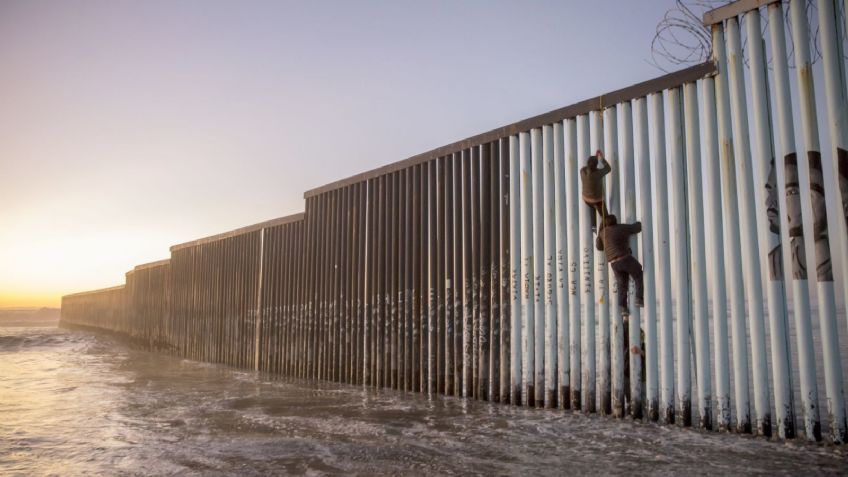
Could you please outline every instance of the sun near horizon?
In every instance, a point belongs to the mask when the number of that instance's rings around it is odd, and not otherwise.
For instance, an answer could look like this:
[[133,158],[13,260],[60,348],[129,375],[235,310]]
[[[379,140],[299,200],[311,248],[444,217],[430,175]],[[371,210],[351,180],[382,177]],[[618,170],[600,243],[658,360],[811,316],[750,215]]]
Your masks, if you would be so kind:
[[[302,211],[305,190],[657,75],[658,70],[648,62],[655,24],[675,2],[540,2],[530,9],[509,1],[474,1],[438,4],[328,1],[311,3],[256,1],[246,5],[217,1],[156,1],[120,3],[97,0],[85,2],[6,1],[0,4],[0,155],[0,307],[59,307],[61,295],[118,285],[135,265],[168,258],[171,245]],[[615,41],[584,41],[614,31]],[[517,25],[533,25],[510,35]]]

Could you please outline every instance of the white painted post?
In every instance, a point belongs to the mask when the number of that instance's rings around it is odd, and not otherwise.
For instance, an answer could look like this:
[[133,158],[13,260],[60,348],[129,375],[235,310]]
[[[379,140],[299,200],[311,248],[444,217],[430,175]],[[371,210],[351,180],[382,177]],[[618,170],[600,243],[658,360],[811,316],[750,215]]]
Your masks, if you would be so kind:
[[519,136],[520,149],[521,181],[520,193],[521,207],[520,219],[521,225],[522,295],[522,328],[521,332],[522,346],[522,388],[523,396],[522,403],[528,406],[532,405],[533,382],[535,374],[534,365],[535,353],[534,349],[535,331],[535,306],[533,302],[534,292],[534,286],[533,279],[534,275],[533,218],[533,197],[531,169],[531,154],[530,133],[522,132]]
[[544,286],[543,279],[545,271],[544,226],[545,216],[543,198],[544,191],[542,133],[541,128],[533,128],[531,132],[532,172],[533,192],[533,241],[534,299],[535,309],[534,314],[535,324],[534,329],[535,333],[534,344],[535,355],[534,360],[534,405],[538,407],[543,407],[545,360],[544,352],[545,320]]
[[570,362],[570,400],[572,410],[579,410],[581,406],[581,340],[582,336],[581,327],[581,315],[580,282],[581,278],[580,263],[580,241],[582,237],[582,230],[580,222],[580,210],[585,207],[581,202],[581,196],[578,184],[578,173],[580,166],[580,162],[577,152],[577,123],[575,119],[567,119],[564,124],[565,130],[565,171],[566,177],[567,211],[566,217],[567,229],[572,235],[568,242],[569,310],[570,329],[569,338]]
[[779,438],[795,438],[794,410],[790,378],[789,353],[787,334],[786,298],[782,270],[782,259],[780,239],[780,208],[776,192],[772,194],[774,201],[769,201],[769,192],[766,186],[766,179],[770,173],[770,164],[775,164],[772,132],[771,127],[764,47],[761,34],[760,12],[753,9],[745,15],[747,36],[750,40],[748,46],[751,85],[753,130],[756,147],[756,164],[759,174],[755,175],[754,186],[761,193],[754,196],[763,198],[754,205],[760,205],[758,228],[760,248],[768,253],[769,274],[767,282],[767,292],[776,424]]
[[511,375],[511,397],[510,402],[516,405],[521,404],[522,384],[522,322],[521,268],[522,264],[521,245],[522,235],[521,208],[523,204],[520,199],[521,169],[519,153],[519,139],[516,134],[509,137],[510,171],[510,259],[511,281],[511,334],[510,339]]
[[730,380],[728,340],[727,307],[725,276],[724,247],[722,236],[723,227],[719,162],[719,152],[717,128],[715,85],[713,76],[703,79],[702,85],[704,112],[704,156],[703,160],[706,178],[705,211],[709,242],[709,267],[712,280],[712,309],[714,348],[716,401],[717,405],[716,419],[719,431],[729,430],[731,426]]
[[805,2],[795,1],[790,4],[790,17],[793,41],[795,48],[795,61],[798,85],[802,127],[807,150],[810,171],[811,199],[813,210],[815,250],[816,254],[820,330],[831,435],[834,442],[845,442],[846,422],[844,406],[844,393],[837,337],[836,310],[833,276],[831,268],[831,250],[829,236],[827,232],[826,201],[824,194],[824,181],[821,161],[818,126],[812,68],[810,59],[808,25],[805,10]]
[[649,420],[656,421],[659,417],[658,346],[656,318],[657,314],[653,220],[652,193],[647,98],[643,97],[634,100],[636,141],[636,159],[638,171],[639,204],[638,215],[642,221],[641,254],[643,272],[645,305],[643,319],[645,335],[644,357],[646,361],[646,390],[647,412]]
[[697,86],[695,82],[684,84],[684,105],[686,129],[686,144],[689,236],[691,255],[691,299],[696,357],[696,378],[698,395],[699,427],[703,429],[712,429],[712,395],[707,281],[707,263],[705,247],[705,213],[702,190],[702,164]]
[[[660,421],[669,424],[674,422],[674,380],[672,318],[671,279],[669,223],[667,213],[658,213],[653,216],[657,218],[657,260],[660,309],[660,354],[661,372],[660,395]],[[665,207],[669,204],[667,188],[667,173],[665,127],[663,93],[656,93],[651,96],[652,116],[654,126],[652,142],[657,207]]]
[[557,403],[560,409],[566,408],[569,397],[570,366],[569,359],[569,296],[567,284],[568,280],[568,262],[567,251],[570,229],[566,224],[566,211],[567,207],[564,147],[564,134],[562,122],[556,122],[554,126],[554,162],[555,184],[555,210],[556,222],[555,226],[556,252],[556,282],[557,304],[556,310],[557,322],[556,326],[557,362]]
[[837,216],[834,224],[830,227],[831,235],[836,238],[840,252],[843,281],[843,304],[848,310],[848,99],[846,95],[845,61],[842,46],[843,39],[837,26],[837,13],[831,0],[818,3],[819,29],[821,40],[825,93],[829,131],[833,148],[833,176],[835,180],[835,190]]
[[742,271],[741,244],[739,236],[739,207],[737,195],[734,150],[730,113],[730,105],[725,44],[723,27],[719,24],[712,26],[713,54],[719,73],[715,78],[716,100],[718,125],[720,168],[723,203],[725,262],[727,266],[730,296],[734,366],[734,380],[737,432],[751,432],[749,395],[747,339],[743,276]]
[[[610,311],[609,274],[605,253],[594,248],[596,272],[596,295],[598,310],[599,344],[599,351],[600,414],[611,414],[611,380]],[[609,108],[604,111],[596,111],[591,113],[590,118],[591,123],[590,134],[591,154],[600,149],[604,150],[606,160],[610,163],[612,171],[604,180],[604,200],[608,210],[614,210],[617,205],[617,194],[613,185],[613,176],[618,174],[617,153],[617,138],[615,134],[605,135],[605,132],[614,133],[616,129],[615,108]],[[600,216],[597,221],[595,240],[604,218]],[[606,125],[602,118],[607,119]]]
[[691,358],[690,335],[691,321],[689,248],[687,187],[686,180],[686,159],[684,147],[685,139],[681,114],[682,110],[681,87],[668,89],[668,131],[671,136],[668,153],[671,176],[671,201],[668,203],[672,217],[671,225],[673,265],[671,279],[674,286],[676,329],[676,357],[677,423],[685,426],[691,426]]
[[[638,220],[636,213],[637,201],[634,168],[634,162],[633,117],[630,101],[617,105],[617,115],[620,121],[619,136],[620,175],[621,221],[632,224]],[[621,343],[621,349],[629,363],[630,400],[628,404],[631,415],[635,418],[642,418],[642,375],[641,354],[631,352],[634,348],[641,349],[641,308],[635,305],[635,282],[631,279],[626,290],[618,290],[619,293],[627,293],[630,306],[630,316],[627,325],[629,339],[627,343]],[[635,234],[630,240],[630,247],[639,259],[638,250],[639,241]]]
[[727,20],[728,78],[730,92],[733,133],[736,143],[735,147],[736,173],[739,179],[742,248],[746,295],[749,313],[749,332],[751,343],[752,371],[754,388],[755,419],[758,433],[770,437],[772,423],[770,406],[767,363],[766,356],[762,282],[757,235],[757,225],[755,213],[751,151],[749,146],[747,110],[739,25],[736,17]]
[[[583,313],[583,326],[582,359],[583,367],[581,393],[582,408],[587,414],[596,412],[595,357],[595,312],[594,289],[594,242],[591,227],[591,216],[595,211],[583,203],[579,206],[580,214],[580,230],[581,268],[582,278],[581,282]],[[589,155],[589,120],[588,115],[582,115],[577,117],[577,144],[579,163],[580,167],[584,167],[586,159]]]
[[[611,386],[611,409],[613,416],[620,418],[624,416],[625,409],[624,388],[624,351],[625,351],[622,314],[618,306],[618,294],[628,292],[619,289],[614,274],[610,274],[609,289],[609,299],[611,309],[609,331],[609,351]],[[612,168],[612,172],[608,176],[606,187],[607,197],[606,201],[609,213],[616,215],[620,222],[623,220],[619,190],[621,167],[621,162],[619,158],[620,151],[618,139],[618,120],[617,107],[613,106],[604,110],[604,152]],[[629,304],[631,310],[636,310],[632,300]],[[610,270],[608,266],[606,270],[609,275]]]
[[800,197],[800,180],[796,150],[793,118],[789,84],[783,8],[779,1],[768,6],[769,24],[773,63],[777,128],[782,147],[785,189],[790,240],[781,253],[790,255],[792,267],[793,316],[795,324],[801,395],[805,433],[808,440],[821,440],[821,434],[814,349],[811,324],[806,263],[806,250],[803,223],[803,213]]
[[557,314],[556,261],[556,232],[557,218],[555,202],[555,183],[554,138],[552,125],[544,125],[542,130],[543,150],[544,216],[543,220],[544,236],[544,317],[545,321],[544,332],[544,407],[548,408],[556,406],[557,378]]

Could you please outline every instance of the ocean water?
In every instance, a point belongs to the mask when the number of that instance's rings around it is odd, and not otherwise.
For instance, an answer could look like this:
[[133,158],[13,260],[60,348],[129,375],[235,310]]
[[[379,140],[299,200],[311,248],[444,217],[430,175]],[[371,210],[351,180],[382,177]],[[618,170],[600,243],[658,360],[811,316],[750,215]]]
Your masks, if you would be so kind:
[[106,336],[51,327],[0,327],[0,475],[173,475],[392,474],[415,475],[470,474],[490,475],[641,474],[848,474],[848,446],[771,441],[732,434],[703,433],[692,430],[558,411],[545,411],[345,385],[319,384],[285,379],[141,351]]

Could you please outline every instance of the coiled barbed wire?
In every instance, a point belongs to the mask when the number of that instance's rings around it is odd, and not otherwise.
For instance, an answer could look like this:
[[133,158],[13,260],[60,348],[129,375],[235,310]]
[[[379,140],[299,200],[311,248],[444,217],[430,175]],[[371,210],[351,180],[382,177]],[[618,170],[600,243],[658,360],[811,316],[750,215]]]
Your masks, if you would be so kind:
[[[675,6],[667,11],[662,20],[657,24],[656,32],[651,45],[651,59],[647,62],[665,73],[683,66],[701,63],[709,59],[712,52],[712,41],[710,29],[702,23],[703,13],[730,3],[728,0],[675,0]],[[816,6],[815,0],[794,0],[805,1],[806,12],[809,23],[811,58],[811,62],[816,63],[822,56]],[[784,7],[784,21],[786,30],[788,66],[794,69],[794,40],[791,34],[791,25],[789,9]],[[843,29],[845,12],[843,8],[838,8],[836,14],[844,42],[848,36]],[[742,51],[744,62],[748,64],[746,31],[742,28]],[[768,15],[763,15],[761,20],[762,36],[766,36],[769,23]],[[771,68],[771,49],[766,48],[767,66]],[[788,5],[789,0],[782,0],[783,5]],[[848,48],[842,49],[848,53]]]

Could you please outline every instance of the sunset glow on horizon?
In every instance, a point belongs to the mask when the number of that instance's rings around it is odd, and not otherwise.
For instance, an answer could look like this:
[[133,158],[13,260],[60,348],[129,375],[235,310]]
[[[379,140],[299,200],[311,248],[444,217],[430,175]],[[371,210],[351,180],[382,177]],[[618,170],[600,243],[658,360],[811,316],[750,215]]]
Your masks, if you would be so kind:
[[0,259],[0,307],[59,307],[61,295],[123,284],[124,274],[136,265],[169,257],[171,245],[302,211],[305,190],[629,84],[655,77],[659,71],[648,63],[653,27],[675,2],[541,2],[528,9],[523,2],[289,2],[97,2],[4,1],[0,6],[0,104]]

